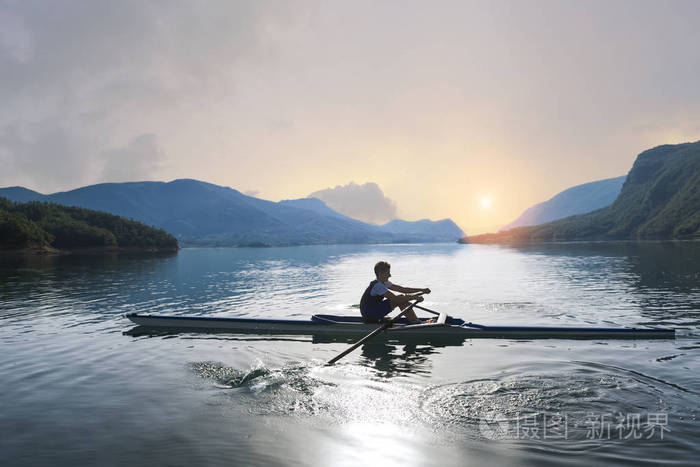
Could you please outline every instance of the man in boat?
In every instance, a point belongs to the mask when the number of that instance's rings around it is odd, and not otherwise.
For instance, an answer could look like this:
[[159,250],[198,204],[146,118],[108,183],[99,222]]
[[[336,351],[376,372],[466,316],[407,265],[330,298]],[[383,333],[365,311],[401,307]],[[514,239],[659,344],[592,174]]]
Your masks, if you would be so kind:
[[[430,293],[430,288],[412,288],[399,286],[390,282],[390,264],[384,261],[379,261],[374,267],[376,279],[371,282],[363,294],[360,303],[360,310],[362,315],[366,322],[379,322],[395,308],[399,308],[402,310],[409,306],[412,300],[422,301],[423,297],[406,294],[425,293]],[[404,315],[411,323],[421,323],[412,309]],[[405,295],[396,295],[391,291],[399,292]]]

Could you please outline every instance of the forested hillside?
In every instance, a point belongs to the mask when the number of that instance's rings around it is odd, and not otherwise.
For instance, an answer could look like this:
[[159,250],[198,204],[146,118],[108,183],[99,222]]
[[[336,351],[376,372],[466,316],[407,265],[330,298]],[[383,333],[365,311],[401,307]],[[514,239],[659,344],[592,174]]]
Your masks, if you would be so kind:
[[52,248],[68,250],[86,248],[119,248],[161,250],[177,250],[178,244],[176,238],[163,230],[150,227],[138,222],[103,212],[42,202],[15,203],[5,198],[0,198],[0,249],[11,250],[30,248]]

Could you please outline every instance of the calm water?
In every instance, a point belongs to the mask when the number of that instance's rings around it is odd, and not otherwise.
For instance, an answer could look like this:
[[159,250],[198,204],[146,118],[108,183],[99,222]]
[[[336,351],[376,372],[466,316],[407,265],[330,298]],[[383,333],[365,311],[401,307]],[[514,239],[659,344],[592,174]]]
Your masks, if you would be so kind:
[[[328,246],[269,249],[186,249],[170,257],[60,257],[25,260],[0,258],[0,449],[4,465],[358,465],[483,465],[483,461],[517,465],[693,465],[700,456],[700,243],[649,243],[641,244],[575,244],[521,248],[473,245]],[[322,364],[349,345],[306,337],[183,334],[164,336],[134,336],[123,333],[133,327],[121,314],[135,312],[193,315],[303,318],[312,313],[353,314],[376,260],[389,260],[396,284],[432,288],[425,305],[482,324],[659,325],[682,329],[676,341],[469,340],[441,345],[405,344],[382,341],[365,345],[332,368]]]

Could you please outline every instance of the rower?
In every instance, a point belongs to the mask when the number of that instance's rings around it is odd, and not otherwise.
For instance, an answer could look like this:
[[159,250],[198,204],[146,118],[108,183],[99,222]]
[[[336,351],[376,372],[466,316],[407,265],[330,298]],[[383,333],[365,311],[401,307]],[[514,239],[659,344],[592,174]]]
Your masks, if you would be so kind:
[[[426,294],[430,293],[430,288],[417,288],[403,287],[389,282],[391,265],[384,261],[379,261],[374,267],[376,279],[371,281],[362,296],[360,303],[360,310],[365,322],[375,323],[379,322],[395,308],[399,307],[402,311],[409,306],[411,301],[417,300],[422,301],[422,297],[418,295],[407,295],[410,294]],[[412,309],[405,312],[405,317],[413,324],[420,324],[421,322]],[[400,292],[405,295],[397,295],[390,291]]]

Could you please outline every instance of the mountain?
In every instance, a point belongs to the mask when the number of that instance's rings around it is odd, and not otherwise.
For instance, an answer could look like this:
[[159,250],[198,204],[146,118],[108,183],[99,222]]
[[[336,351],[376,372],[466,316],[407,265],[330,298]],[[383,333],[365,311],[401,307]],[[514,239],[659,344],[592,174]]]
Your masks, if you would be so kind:
[[516,227],[537,225],[574,215],[588,213],[607,206],[613,203],[619,194],[627,176],[625,176],[587,183],[570,188],[559,193],[547,201],[535,205],[527,209],[513,222],[503,227],[499,231],[509,230]]
[[301,199],[283,200],[277,203],[282,206],[287,206],[295,208],[310,210],[319,214],[343,219],[355,222],[361,222],[346,216],[335,211],[326,205],[326,203],[317,198],[299,198]]
[[692,143],[659,146],[639,154],[630,171],[619,195],[611,205],[591,213],[573,216],[537,226],[521,227],[498,233],[481,235],[462,239],[464,243],[539,242],[548,241],[674,239],[700,239],[700,141]]
[[454,241],[455,238],[461,238],[465,233],[450,219],[445,219],[438,221],[431,221],[427,219],[411,222],[396,219],[389,222],[379,227],[382,230],[394,234],[398,237],[402,235],[409,236],[430,236],[445,241]]
[[463,236],[464,232],[450,219],[445,219],[438,221],[432,221],[428,219],[424,219],[417,221],[407,221],[396,219],[382,225],[376,226],[359,221],[339,213],[327,206],[325,202],[317,198],[304,198],[300,199],[281,201],[277,204],[311,210],[319,214],[344,219],[357,225],[362,225],[374,227],[378,231],[390,233],[394,235],[394,241],[401,241],[401,237],[405,237],[409,241],[442,241],[451,242]]
[[1,196],[19,203],[40,200],[45,196],[35,191],[22,187],[15,186],[1,189],[2,194]]
[[[145,182],[107,183],[83,187],[74,190],[46,195],[19,187],[0,189],[0,195],[13,199],[20,195],[25,200],[38,200],[102,211],[129,218],[164,229],[177,237],[182,245],[199,246],[291,245],[341,243],[377,243],[443,241],[444,235],[434,235],[429,232],[396,235],[379,227],[349,218],[332,210],[320,200],[313,198],[273,202],[245,195],[234,189],[190,179],[182,179],[169,182]],[[453,241],[460,236],[455,235],[448,241]]]

